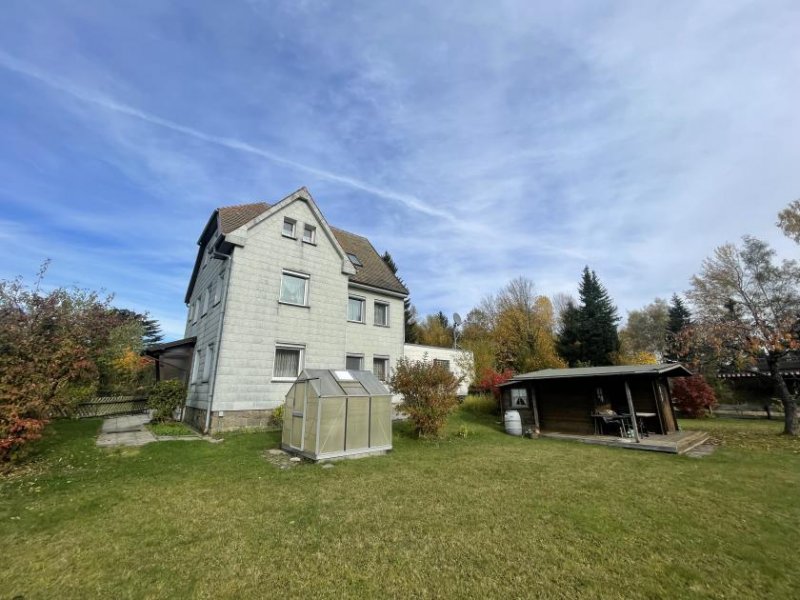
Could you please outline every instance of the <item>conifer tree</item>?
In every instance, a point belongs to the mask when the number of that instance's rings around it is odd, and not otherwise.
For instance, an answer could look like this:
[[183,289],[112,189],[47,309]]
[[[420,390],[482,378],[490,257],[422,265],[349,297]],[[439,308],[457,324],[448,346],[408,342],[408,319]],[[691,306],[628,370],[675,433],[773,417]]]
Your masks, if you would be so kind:
[[[418,340],[418,328],[416,320],[416,311],[412,305],[409,297],[404,298],[404,314],[405,342],[410,343],[416,343]],[[399,281],[405,285],[405,282],[397,274],[398,268],[390,253],[387,250],[381,257],[386,264],[397,277]]]
[[612,357],[619,349],[619,339],[617,329],[619,318],[616,307],[611,300],[606,289],[600,282],[595,272],[590,270],[587,265],[584,269],[579,287],[580,305],[576,307],[570,302],[562,315],[562,325],[559,337],[559,351],[564,359],[572,366],[585,365],[601,366],[612,364]]

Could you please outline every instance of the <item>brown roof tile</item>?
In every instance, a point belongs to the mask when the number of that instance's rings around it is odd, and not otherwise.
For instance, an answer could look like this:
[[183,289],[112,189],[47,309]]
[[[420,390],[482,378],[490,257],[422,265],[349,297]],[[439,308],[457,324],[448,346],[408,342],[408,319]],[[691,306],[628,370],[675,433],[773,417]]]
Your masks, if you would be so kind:
[[349,278],[351,282],[363,284],[404,294],[408,294],[408,290],[400,281],[380,256],[367,238],[337,228],[331,227],[335,237],[346,253],[355,255],[363,266],[355,266],[357,272]]
[[270,205],[265,202],[259,202],[257,203],[237,205],[222,207],[218,208],[220,230],[224,235],[242,226],[268,209]]
[[[356,273],[350,277],[350,281],[403,294],[408,294],[408,290],[385,263],[367,238],[336,228],[331,227],[332,232],[345,252],[356,256],[363,266],[356,266]],[[220,229],[223,234],[229,233],[250,221],[268,209],[270,205],[264,202],[222,207],[218,209]]]

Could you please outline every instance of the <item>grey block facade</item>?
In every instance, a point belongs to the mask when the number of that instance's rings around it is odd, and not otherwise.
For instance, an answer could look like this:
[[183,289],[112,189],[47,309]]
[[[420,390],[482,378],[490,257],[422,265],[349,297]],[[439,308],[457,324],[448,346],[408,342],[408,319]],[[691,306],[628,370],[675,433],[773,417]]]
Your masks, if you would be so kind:
[[[199,429],[211,403],[210,424],[212,430],[246,426],[263,424],[265,414],[282,404],[293,381],[276,377],[275,360],[277,347],[301,349],[300,369],[343,369],[348,355],[362,356],[362,369],[372,370],[375,358],[388,359],[390,370],[403,353],[403,294],[349,282],[356,269],[339,244],[307,190],[301,189],[236,229],[224,234],[224,245],[220,246],[220,231],[204,233],[192,286],[187,297],[190,308],[185,337],[196,336],[195,357],[187,401],[186,419]],[[303,276],[307,283],[307,301],[305,307],[280,302],[282,276],[286,271]],[[365,318],[363,323],[348,322],[348,299],[351,295],[364,300]],[[388,304],[388,326],[374,323],[375,302]],[[291,219],[295,224],[295,238],[284,236],[284,219]],[[303,241],[303,232],[306,224],[315,228],[314,244]],[[218,252],[209,254],[208,249],[217,246]]]

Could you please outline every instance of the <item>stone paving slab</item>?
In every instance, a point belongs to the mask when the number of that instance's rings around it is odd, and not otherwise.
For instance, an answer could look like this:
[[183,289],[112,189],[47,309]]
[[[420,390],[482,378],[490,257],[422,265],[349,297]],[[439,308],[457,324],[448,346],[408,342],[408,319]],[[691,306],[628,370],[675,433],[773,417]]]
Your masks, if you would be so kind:
[[148,430],[142,430],[138,431],[127,431],[107,433],[101,433],[96,442],[98,447],[141,446],[156,441],[156,437]]

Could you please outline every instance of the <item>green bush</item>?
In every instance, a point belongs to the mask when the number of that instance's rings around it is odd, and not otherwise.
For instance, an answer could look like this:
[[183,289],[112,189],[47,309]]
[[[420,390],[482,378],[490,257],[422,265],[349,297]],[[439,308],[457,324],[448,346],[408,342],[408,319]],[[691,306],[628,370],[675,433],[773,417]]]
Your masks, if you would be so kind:
[[279,407],[275,408],[272,412],[270,416],[270,424],[275,427],[282,428],[284,419],[284,405],[280,405]]
[[426,359],[414,361],[402,357],[398,362],[390,383],[393,391],[403,396],[400,409],[408,414],[417,435],[421,437],[438,437],[446,424],[448,416],[458,405],[456,394],[460,381],[447,367],[430,362]]
[[185,401],[187,392],[186,387],[182,382],[175,380],[170,380],[166,381],[159,381],[153,387],[149,395],[147,404],[149,408],[155,411],[153,417],[154,421],[165,421],[172,420],[175,410],[181,406]]

